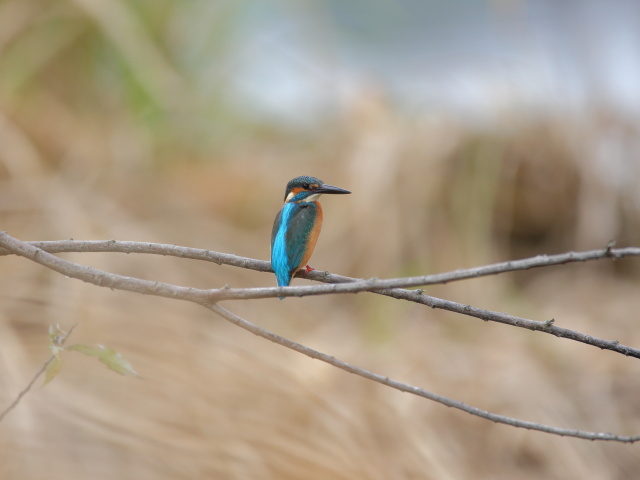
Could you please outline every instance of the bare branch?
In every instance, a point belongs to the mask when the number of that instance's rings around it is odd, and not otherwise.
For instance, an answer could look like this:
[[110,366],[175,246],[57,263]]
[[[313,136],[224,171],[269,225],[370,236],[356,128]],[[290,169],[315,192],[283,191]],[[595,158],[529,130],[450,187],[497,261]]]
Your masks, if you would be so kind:
[[0,245],[14,253],[29,259],[68,277],[75,278],[98,286],[169,298],[178,298],[202,304],[210,303],[210,291],[173,285],[114,274],[65,260],[42,250],[28,243],[15,239],[4,232],[0,232]]
[[[360,288],[362,284],[369,285],[368,281],[313,270],[305,278],[333,284],[282,288],[277,287],[237,289],[228,288],[205,290],[177,286],[117,275],[76,264],[42,252],[40,258],[50,263],[38,262],[65,275],[98,285],[145,294],[181,299],[183,293],[189,296],[188,300],[207,305],[224,299],[261,298],[270,298],[282,296],[302,296],[312,294],[353,293],[338,289],[350,285]],[[205,250],[164,244],[110,240],[104,241],[77,241],[73,240],[34,242],[9,243],[2,249],[3,242],[10,241],[11,237],[2,233],[0,237],[0,255],[11,254],[18,244],[23,246],[23,250],[31,249],[27,256],[38,263],[35,247],[51,252],[103,252],[156,254],[203,260],[265,272],[271,272],[270,262]],[[547,321],[538,321],[474,307],[467,305],[426,295],[420,290],[372,287],[371,292],[481,319],[546,333],[640,359],[640,350],[620,343],[616,340],[606,340],[554,325]],[[422,279],[429,284],[453,281],[519,270],[584,261],[640,255],[640,248],[634,247],[613,250],[609,244],[605,249],[577,252],[548,256],[544,255],[521,260],[506,262],[447,273],[408,278]],[[393,279],[389,281],[401,281],[406,279]],[[379,280],[377,285],[388,281]]]
[[[614,249],[610,243],[606,248],[579,252],[570,252],[553,255],[539,255],[534,257],[443,273],[383,280],[374,278],[367,280],[336,276],[319,271],[312,271],[306,274],[307,278],[327,283],[350,283],[333,288],[320,286],[253,289],[226,289],[219,299],[242,299],[269,298],[283,296],[300,296],[339,293],[354,293],[384,289],[414,287],[448,283],[456,281],[536,268],[579,262],[607,259],[617,259],[629,256],[640,256],[640,247],[630,247]],[[191,248],[165,244],[109,240],[103,241],[86,241],[67,240],[57,241],[24,242],[51,253],[74,252],[106,252],[155,254],[202,260],[265,272],[271,272],[270,262],[202,249]],[[11,253],[5,249],[0,249],[0,255]]]
[[[640,435],[624,436],[601,432],[592,432],[554,427],[495,414],[431,392],[418,387],[403,383],[353,365],[285,338],[255,325],[236,315],[215,303],[217,299],[216,293],[222,290],[205,290],[182,287],[113,274],[61,259],[30,244],[16,239],[0,231],[0,245],[11,252],[23,256],[65,275],[100,286],[189,301],[203,305],[232,323],[252,333],[315,359],[323,361],[338,368],[401,391],[413,394],[442,404],[498,423],[558,435],[594,440],[603,440],[630,443],[640,441]],[[543,325],[547,330],[555,328],[550,322],[535,322]],[[302,287],[281,288],[275,291],[295,290]],[[473,307],[463,306],[467,315]],[[420,292],[405,291],[411,294],[423,295]],[[392,293],[397,289],[387,289]],[[430,305],[436,308],[437,302]],[[497,315],[505,315],[494,312],[490,313]],[[330,286],[342,286],[338,284]]]
[[[208,261],[221,265],[228,265],[265,272],[271,272],[270,262],[252,259],[231,254],[221,253],[208,250],[165,244],[141,242],[109,240],[89,241],[67,240],[59,241],[41,241],[23,242],[50,253],[99,253],[97,252],[151,254]],[[12,253],[9,249],[0,247],[0,255],[8,255]]]
[[517,419],[497,414],[471,406],[459,401],[433,393],[417,386],[413,386],[367,370],[348,363],[329,355],[310,348],[269,331],[251,323],[217,304],[213,304],[208,308],[232,323],[256,335],[315,359],[319,360],[350,373],[354,374],[400,391],[416,395],[441,404],[494,422],[531,430],[562,436],[567,436],[592,440],[602,440],[629,443],[640,441],[640,435],[623,436],[602,432],[593,432],[562,428]]

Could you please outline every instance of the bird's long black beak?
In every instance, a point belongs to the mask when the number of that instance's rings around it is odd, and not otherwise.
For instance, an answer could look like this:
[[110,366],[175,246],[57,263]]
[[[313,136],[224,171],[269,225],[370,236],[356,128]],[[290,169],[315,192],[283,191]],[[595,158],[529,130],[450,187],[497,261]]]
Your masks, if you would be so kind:
[[323,185],[313,190],[313,193],[326,194],[350,194],[351,192],[347,190],[342,188],[329,185]]

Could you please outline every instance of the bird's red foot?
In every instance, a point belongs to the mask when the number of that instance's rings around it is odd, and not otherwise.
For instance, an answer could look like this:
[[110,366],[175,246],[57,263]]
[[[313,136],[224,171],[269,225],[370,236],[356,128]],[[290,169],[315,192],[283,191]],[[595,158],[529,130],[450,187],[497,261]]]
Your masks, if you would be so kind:
[[310,272],[316,270],[308,265],[307,264],[303,270],[303,276],[305,276]]

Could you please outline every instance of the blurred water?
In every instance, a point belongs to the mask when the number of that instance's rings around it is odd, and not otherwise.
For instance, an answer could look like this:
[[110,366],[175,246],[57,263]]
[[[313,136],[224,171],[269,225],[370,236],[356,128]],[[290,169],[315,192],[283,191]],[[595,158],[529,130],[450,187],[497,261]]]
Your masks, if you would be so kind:
[[279,2],[253,2],[243,15],[243,35],[238,36],[233,47],[233,62],[224,66],[233,74],[233,96],[239,106],[256,114],[297,121],[317,117],[362,91],[363,87],[380,90],[404,109],[419,112],[443,110],[461,114],[468,119],[485,119],[504,109],[528,110],[533,113],[554,111],[577,112],[595,107],[612,108],[622,115],[636,117],[640,111],[640,2],[632,0],[592,0],[570,1],[544,0],[497,0],[490,2],[451,0],[447,2],[360,0],[293,3],[283,0]]

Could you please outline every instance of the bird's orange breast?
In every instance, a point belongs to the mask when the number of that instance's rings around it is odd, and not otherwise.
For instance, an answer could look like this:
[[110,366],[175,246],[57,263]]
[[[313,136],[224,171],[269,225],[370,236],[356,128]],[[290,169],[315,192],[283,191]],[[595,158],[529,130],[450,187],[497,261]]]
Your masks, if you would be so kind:
[[316,201],[312,203],[314,203],[317,209],[317,214],[314,225],[309,234],[306,248],[301,262],[299,268],[306,266],[309,260],[312,255],[316,245],[321,229],[323,221],[323,212],[320,203]]

